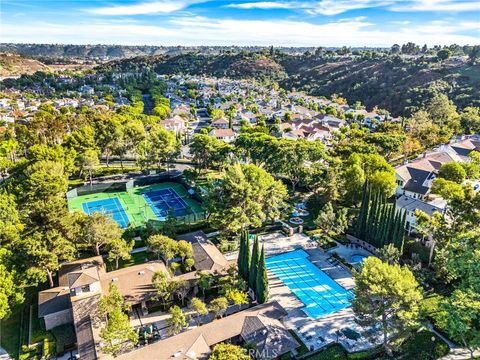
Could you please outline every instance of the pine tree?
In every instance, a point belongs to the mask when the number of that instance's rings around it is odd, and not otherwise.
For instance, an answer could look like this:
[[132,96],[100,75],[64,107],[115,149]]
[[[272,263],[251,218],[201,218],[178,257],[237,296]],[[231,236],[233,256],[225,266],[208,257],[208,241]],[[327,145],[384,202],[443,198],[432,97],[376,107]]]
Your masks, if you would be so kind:
[[259,261],[260,257],[259,246],[258,238],[256,237],[255,236],[254,243],[252,253],[248,275],[248,284],[250,288],[254,291],[256,291],[256,281],[258,266]]
[[256,297],[258,304],[262,304],[268,301],[268,279],[266,266],[265,259],[265,253],[263,245],[258,265],[258,268],[256,280]]

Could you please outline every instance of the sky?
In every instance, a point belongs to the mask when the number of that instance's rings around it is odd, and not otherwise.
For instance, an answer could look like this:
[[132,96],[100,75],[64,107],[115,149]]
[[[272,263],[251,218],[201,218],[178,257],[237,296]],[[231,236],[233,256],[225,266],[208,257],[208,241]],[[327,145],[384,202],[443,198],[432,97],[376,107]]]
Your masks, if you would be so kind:
[[0,42],[30,43],[96,44],[187,46],[224,45],[293,46],[350,46],[389,47],[395,43],[402,44],[410,41],[421,45],[480,44],[480,0],[319,0],[315,1],[283,0],[75,0],[0,0]]

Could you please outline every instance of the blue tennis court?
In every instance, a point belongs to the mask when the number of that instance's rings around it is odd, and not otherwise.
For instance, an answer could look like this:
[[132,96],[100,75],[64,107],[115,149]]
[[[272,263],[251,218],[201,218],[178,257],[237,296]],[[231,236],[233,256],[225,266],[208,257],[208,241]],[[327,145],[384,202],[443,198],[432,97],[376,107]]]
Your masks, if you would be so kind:
[[186,209],[188,206],[185,202],[177,193],[174,189],[170,188],[161,189],[150,191],[143,194],[144,199],[151,208],[159,220],[164,220],[167,216],[170,209],[173,209],[175,216],[181,216],[186,215]]
[[353,296],[352,292],[345,289],[313,264],[307,259],[308,255],[304,250],[296,250],[271,257],[266,260],[267,269],[271,271],[302,301],[305,306],[303,310],[307,315],[315,319],[333,313],[350,306],[350,300]]
[[82,203],[82,207],[85,213],[89,215],[93,214],[94,212],[98,212],[106,214],[111,215],[114,220],[123,228],[128,227],[129,223],[128,217],[122,205],[117,197],[113,197],[89,202]]

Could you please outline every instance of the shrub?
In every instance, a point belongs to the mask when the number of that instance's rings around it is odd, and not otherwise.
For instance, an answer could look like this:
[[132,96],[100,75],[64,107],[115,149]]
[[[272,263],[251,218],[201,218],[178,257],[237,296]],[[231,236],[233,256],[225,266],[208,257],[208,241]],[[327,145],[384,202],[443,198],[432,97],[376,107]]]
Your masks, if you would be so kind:
[[401,356],[406,359],[427,360],[440,358],[444,356],[449,352],[449,348],[447,344],[435,334],[426,330],[421,331],[413,334],[403,343],[398,351]]
[[404,249],[404,254],[406,254],[411,258],[414,253],[418,254],[422,263],[428,263],[429,255],[429,249],[419,242],[418,240],[414,239],[410,239],[406,241],[405,240]]
[[447,315],[445,310],[441,308],[441,304],[443,300],[443,296],[436,294],[434,294],[424,298],[421,304],[421,309],[423,316],[431,320],[436,328],[445,333],[446,333],[445,326],[446,328],[446,319]]
[[346,353],[342,346],[337,344],[330,347],[322,351],[305,358],[305,360],[347,360],[348,358]]
[[43,354],[42,359],[50,359],[55,357],[56,353],[56,345],[53,336],[49,336],[44,338],[43,347]]

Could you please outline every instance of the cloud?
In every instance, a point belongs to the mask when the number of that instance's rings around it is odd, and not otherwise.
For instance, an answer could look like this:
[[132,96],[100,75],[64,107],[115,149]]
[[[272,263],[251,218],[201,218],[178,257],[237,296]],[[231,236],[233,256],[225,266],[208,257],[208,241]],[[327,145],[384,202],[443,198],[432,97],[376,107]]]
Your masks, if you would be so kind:
[[267,1],[263,1],[261,2],[257,2],[237,3],[233,3],[225,6],[231,8],[246,9],[293,9],[297,7],[298,3],[292,2]]
[[480,11],[480,3],[476,0],[471,1],[471,0],[462,1],[454,0],[415,0],[402,2],[397,3],[389,8],[390,10],[400,12],[417,12],[421,11],[436,12],[457,12],[476,11]]
[[476,11],[480,11],[480,3],[476,0],[322,0],[318,1],[267,1],[253,2],[233,3],[226,5],[226,7],[244,9],[302,9],[312,15],[324,15],[329,16],[336,15],[353,10],[373,8],[385,8],[392,11],[401,12],[411,12],[420,11],[441,12],[450,11],[455,12]]
[[361,9],[391,5],[397,0],[323,0],[319,1],[266,1],[256,2],[234,3],[225,6],[232,8],[247,9],[303,9],[308,13],[312,15],[337,15],[352,10]]
[[34,22],[21,26],[12,22],[0,24],[0,30],[4,35],[3,42],[22,42],[51,43],[73,43],[77,44],[96,43],[132,45],[146,44],[153,45],[183,45],[187,46],[206,45],[235,45],[246,46],[250,45],[269,46],[371,46],[388,47],[395,43],[405,43],[410,41],[431,46],[438,44],[473,44],[477,42],[477,37],[464,32],[475,32],[479,26],[476,22],[460,21],[453,23],[437,21],[405,26],[399,26],[392,30],[388,30],[377,27],[366,19],[361,17],[328,22],[323,24],[315,24],[305,21],[283,20],[254,20],[220,19],[204,17],[182,17],[178,16],[159,25],[145,25],[133,23],[94,21],[90,20],[84,23],[64,24],[57,24]]
[[194,3],[204,2],[200,0],[197,1],[193,0],[164,0],[162,1],[152,1],[129,5],[118,5],[96,8],[84,9],[88,12],[95,15],[114,16],[137,15],[168,13],[172,13],[176,11],[181,10]]
[[343,13],[352,10],[380,7],[393,4],[396,1],[392,0],[324,0],[317,2],[315,6],[309,9],[309,13],[314,14],[331,15],[335,15]]

